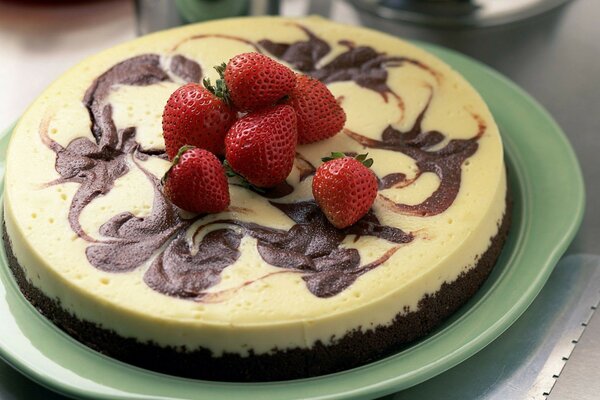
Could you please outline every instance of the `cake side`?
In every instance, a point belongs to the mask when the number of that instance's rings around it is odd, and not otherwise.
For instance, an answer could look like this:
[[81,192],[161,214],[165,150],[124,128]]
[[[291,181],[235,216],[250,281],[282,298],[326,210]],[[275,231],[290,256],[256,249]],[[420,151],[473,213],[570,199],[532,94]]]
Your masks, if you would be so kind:
[[209,349],[201,348],[190,351],[186,348],[164,347],[152,342],[140,342],[136,337],[123,337],[111,329],[104,328],[96,323],[80,319],[62,307],[59,299],[51,298],[29,282],[13,253],[9,237],[3,229],[3,241],[7,252],[8,264],[22,293],[42,314],[75,339],[101,353],[127,363],[158,372],[191,378],[228,381],[272,381],[304,378],[336,372],[359,366],[389,355],[416,339],[426,336],[470,299],[487,279],[499,256],[508,233],[511,221],[511,204],[507,200],[507,209],[497,233],[491,240],[491,245],[473,267],[460,274],[453,282],[444,282],[439,290],[420,299],[418,311],[401,312],[396,315],[391,324],[362,331],[361,326],[326,344],[318,341],[310,348],[291,348],[283,350],[274,349],[268,354],[253,354],[243,357],[235,353],[225,353],[216,358]]
[[[85,61],[50,87],[24,116],[17,128],[9,149],[5,209],[7,231],[28,280],[49,298],[59,298],[62,307],[78,317],[142,342],[153,341],[162,346],[207,348],[214,354],[268,354],[277,349],[312,348],[316,343],[329,344],[359,327],[366,332],[377,326],[390,326],[399,313],[418,312],[423,296],[439,291],[444,282],[452,282],[475,266],[477,258],[486,252],[504,214],[505,179],[500,138],[491,114],[476,92],[455,72],[427,53],[394,38],[363,29],[351,28],[315,19],[292,20],[261,18],[222,21],[178,29],[134,41]],[[315,37],[326,38],[330,51],[313,66],[326,65],[353,46],[366,46],[391,56],[420,61],[387,68],[386,87],[360,86],[353,78],[329,83],[348,114],[347,131],[323,144],[305,145],[290,178],[294,191],[276,201],[291,205],[309,198],[310,178],[302,179],[308,165],[315,165],[329,150],[368,151],[377,161],[374,168],[383,185],[373,210],[381,226],[393,227],[415,236],[408,245],[365,235],[346,235],[337,248],[358,250],[362,266],[375,265],[387,253],[389,257],[330,297],[312,294],[302,273],[286,271],[265,262],[257,248],[258,238],[247,233],[236,247],[241,256],[219,274],[220,282],[195,299],[186,299],[158,292],[147,284],[146,274],[153,267],[158,251],[134,269],[118,272],[90,266],[89,248],[119,248],[127,239],[109,241],[100,227],[126,211],[143,221],[158,215],[156,187],[152,183],[169,165],[152,153],[161,151],[159,113],[168,94],[184,80],[199,79],[195,62],[203,75],[213,76],[210,67],[237,53],[258,47],[265,52],[276,48],[265,42],[306,43]],[[98,98],[102,106],[111,105],[111,118],[121,136],[134,126],[135,140],[147,156],[144,160],[120,146],[118,166],[129,168],[127,173],[114,179],[112,187],[91,188],[102,193],[78,213],[77,223],[73,223],[73,204],[82,183],[58,173],[57,159],[72,142],[83,137],[91,143],[103,140],[101,124],[94,125],[93,118],[102,121],[102,108],[95,109],[87,94],[103,87],[98,80],[121,65],[125,75],[142,64],[155,82],[124,78]],[[225,215],[209,216],[186,227],[201,239],[222,228],[240,233],[222,220],[234,221],[245,229],[253,222],[279,231],[292,229],[295,221],[262,196],[233,187],[231,210]],[[444,139],[425,147],[424,153],[456,151],[458,167],[427,164],[393,148],[394,144],[385,138],[408,135],[416,126],[427,140]],[[445,192],[456,190],[452,203],[436,215],[436,202],[427,203],[424,216],[416,211],[444,182],[434,173],[436,168],[459,175],[459,183]],[[475,148],[465,159],[461,152]],[[209,223],[210,229],[198,230]]]

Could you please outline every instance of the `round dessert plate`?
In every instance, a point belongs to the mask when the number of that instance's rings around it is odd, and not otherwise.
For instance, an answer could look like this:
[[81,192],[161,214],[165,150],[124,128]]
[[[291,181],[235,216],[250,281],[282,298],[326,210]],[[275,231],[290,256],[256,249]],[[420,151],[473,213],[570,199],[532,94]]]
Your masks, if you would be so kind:
[[[0,251],[0,356],[28,377],[53,390],[75,397],[101,399],[191,399],[200,397],[214,399],[359,399],[373,398],[404,389],[424,381],[460,363],[483,348],[501,334],[522,314],[542,288],[557,262],[573,238],[582,219],[585,198],[582,175],[572,148],[561,130],[545,110],[513,83],[481,64],[449,50],[422,44],[425,49],[437,55],[464,75],[485,99],[498,123],[504,141],[510,188],[514,202],[513,223],[509,237],[498,263],[480,291],[448,321],[429,336],[392,356],[359,368],[320,377],[292,381],[248,384],[213,382],[179,378],[146,371],[108,358],[80,344],[55,327],[37,312],[22,296],[7,266],[3,245]],[[0,174],[3,175],[6,146],[11,132],[9,128],[0,140]]]

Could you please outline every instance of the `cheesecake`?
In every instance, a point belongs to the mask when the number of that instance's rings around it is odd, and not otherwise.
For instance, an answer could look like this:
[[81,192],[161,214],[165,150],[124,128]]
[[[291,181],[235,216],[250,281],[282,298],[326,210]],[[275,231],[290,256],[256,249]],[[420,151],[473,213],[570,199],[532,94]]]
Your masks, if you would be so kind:
[[[24,296],[47,318],[77,340],[110,357],[150,370],[192,378],[231,381],[266,381],[296,379],[336,372],[383,358],[429,334],[476,293],[492,269],[502,249],[510,221],[502,142],[495,120],[481,97],[461,75],[430,53],[400,39],[368,29],[337,24],[321,18],[254,17],[218,20],[151,34],[91,56],[62,75],[24,113],[13,132],[7,154],[4,199],[4,239],[10,267]],[[185,83],[219,78],[213,67],[238,54],[255,51],[324,82],[347,114],[345,128],[330,139],[298,146],[292,171],[283,183],[260,192],[230,182],[231,205],[222,213],[198,215],[179,209],[165,196],[160,179],[169,167],[162,135],[161,114],[170,94]],[[368,213],[352,226],[339,230],[329,223],[312,196],[311,181],[316,169],[330,152],[369,153],[378,182],[377,198]]]

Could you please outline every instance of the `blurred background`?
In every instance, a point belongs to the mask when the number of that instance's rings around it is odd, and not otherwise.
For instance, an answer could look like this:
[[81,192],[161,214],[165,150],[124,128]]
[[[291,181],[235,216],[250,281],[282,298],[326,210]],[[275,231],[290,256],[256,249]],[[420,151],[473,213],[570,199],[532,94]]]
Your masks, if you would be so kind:
[[[595,205],[600,203],[600,164],[597,159],[600,152],[600,81],[597,77],[600,60],[600,0],[247,0],[100,0],[92,1],[58,0],[36,1],[0,0],[0,131],[12,124],[47,85],[67,69],[87,56],[136,36],[178,25],[231,16],[267,14],[293,16],[316,14],[341,22],[369,27],[411,40],[430,42],[450,48],[472,57],[508,76],[543,105],[562,127],[574,147],[580,161],[587,186],[587,211],[580,231],[566,255],[600,254],[600,210]],[[597,399],[600,392],[600,341],[600,317],[596,316],[590,322],[549,399]],[[0,361],[0,399],[62,398],[30,382]],[[414,397],[398,394],[394,399],[423,398],[417,388]],[[475,398],[499,398],[482,391]],[[538,390],[539,397],[526,397],[545,399],[548,393]],[[562,274],[554,279],[558,291]]]

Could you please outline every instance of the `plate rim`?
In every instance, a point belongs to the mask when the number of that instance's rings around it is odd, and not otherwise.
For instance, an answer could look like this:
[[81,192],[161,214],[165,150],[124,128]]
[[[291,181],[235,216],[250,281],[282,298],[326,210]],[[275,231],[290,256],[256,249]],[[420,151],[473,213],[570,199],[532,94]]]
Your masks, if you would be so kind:
[[[540,263],[541,273],[537,275],[534,284],[505,312],[504,317],[485,327],[475,339],[441,357],[434,363],[430,363],[427,369],[429,373],[417,370],[412,374],[373,382],[363,387],[312,397],[312,399],[341,398],[353,399],[358,398],[370,398],[387,394],[418,384],[453,367],[482,349],[505,331],[527,308],[535,298],[544,285],[554,267],[575,236],[582,221],[585,209],[585,188],[581,168],[570,142],[560,127],[552,117],[536,100],[508,78],[484,64],[468,56],[440,46],[418,41],[411,41],[420,47],[432,53],[457,70],[455,63],[464,63],[517,95],[523,101],[538,115],[539,119],[550,125],[553,139],[562,149],[564,160],[568,163],[573,192],[569,206],[572,218],[567,225],[562,226],[564,233],[560,240]],[[123,398],[74,386],[53,377],[51,373],[44,374],[36,370],[32,365],[4,347],[0,339],[0,357],[18,371],[46,388],[64,395],[77,397],[110,399]],[[296,385],[324,379],[333,380],[348,372],[356,372],[374,365],[392,361],[393,355],[384,359],[345,372],[300,380],[262,384],[268,392],[270,385],[283,384]],[[506,154],[511,153],[512,163],[520,157],[515,157],[519,152],[514,149],[508,151],[512,145],[509,136],[502,136]],[[232,393],[239,395],[239,387],[261,386],[253,383],[246,384],[232,383]],[[0,134],[0,139],[6,140],[15,126],[16,122]],[[460,73],[473,86],[477,88],[476,83],[467,78],[465,72]],[[0,264],[4,264],[4,249],[2,247]],[[406,350],[418,349],[420,342]],[[194,381],[194,383],[214,383],[206,381]],[[179,397],[161,397],[155,398],[174,399]],[[177,382],[183,378],[172,377]],[[139,398],[133,395],[125,398]],[[35,310],[24,298],[31,309]],[[524,179],[517,176],[512,179]],[[525,186],[519,190],[529,189]],[[511,235],[515,233],[513,226]],[[4,286],[4,282],[0,281],[0,285]],[[258,393],[252,392],[253,397]]]

